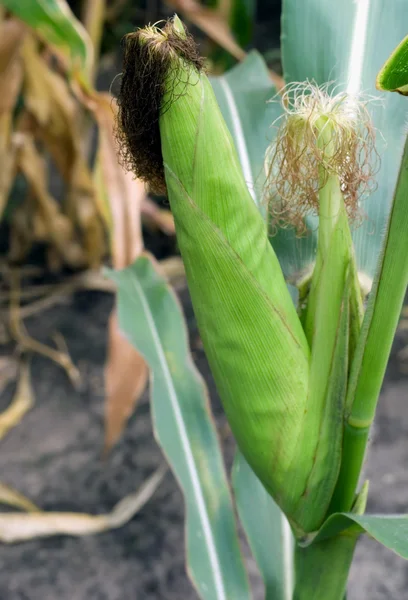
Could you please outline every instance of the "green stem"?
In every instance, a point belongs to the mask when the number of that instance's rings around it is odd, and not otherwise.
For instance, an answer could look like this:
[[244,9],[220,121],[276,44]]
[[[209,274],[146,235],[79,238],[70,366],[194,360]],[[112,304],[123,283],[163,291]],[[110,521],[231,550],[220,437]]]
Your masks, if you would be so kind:
[[329,512],[349,511],[352,507],[365,454],[369,431],[374,418],[381,387],[405,295],[408,281],[408,137],[402,162],[378,271],[372,290],[352,368],[349,385],[347,406],[351,406],[344,433],[342,462],[338,481]]
[[296,579],[293,600],[343,600],[345,596],[348,576],[358,536],[355,532],[351,534],[342,534],[324,541],[313,544],[305,548],[297,546],[295,550],[295,569]]

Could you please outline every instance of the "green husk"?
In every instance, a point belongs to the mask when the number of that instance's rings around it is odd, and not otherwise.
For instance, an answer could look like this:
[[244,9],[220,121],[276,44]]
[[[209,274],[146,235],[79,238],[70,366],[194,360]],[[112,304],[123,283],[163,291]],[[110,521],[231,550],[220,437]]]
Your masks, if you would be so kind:
[[[350,286],[350,238],[345,210],[333,217],[330,231],[323,240],[319,271],[315,279],[316,297],[313,333],[308,341],[290,296],[277,258],[269,242],[266,226],[248,191],[234,146],[195,48],[180,21],[176,18],[162,29],[148,28],[129,36],[122,82],[119,121],[125,151],[121,154],[137,174],[167,191],[175,221],[178,242],[185,266],[188,284],[203,343],[224,408],[240,449],[250,466],[285,513],[298,537],[318,529],[327,512],[339,468],[347,362],[342,359],[349,345],[348,331]],[[322,194],[328,197],[333,181],[329,180]]]
[[248,462],[287,514],[291,514],[305,488],[309,456],[306,448],[299,457],[298,437],[301,433],[307,395],[309,351],[303,331],[285,283],[279,264],[267,238],[266,227],[247,189],[230,135],[221,116],[210,84],[205,76],[192,71],[186,93],[180,95],[159,120],[168,194],[176,225],[177,238],[185,266],[188,284],[204,346],[229,422],[240,447]]

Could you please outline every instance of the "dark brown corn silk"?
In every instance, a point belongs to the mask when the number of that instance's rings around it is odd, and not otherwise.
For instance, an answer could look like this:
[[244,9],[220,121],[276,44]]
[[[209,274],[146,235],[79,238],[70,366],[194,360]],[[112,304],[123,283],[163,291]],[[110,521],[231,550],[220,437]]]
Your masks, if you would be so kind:
[[[187,86],[191,67],[202,71],[204,60],[200,57],[196,43],[183,26],[185,32],[178,32],[172,19],[167,21],[163,29],[148,27],[129,34],[124,39],[125,51],[120,90],[118,98],[118,112],[116,134],[119,146],[120,159],[123,166],[137,177],[149,184],[151,191],[158,193],[166,193],[166,188],[159,125],[159,117],[177,97],[171,92],[182,79]],[[166,101],[163,100],[166,92]]]

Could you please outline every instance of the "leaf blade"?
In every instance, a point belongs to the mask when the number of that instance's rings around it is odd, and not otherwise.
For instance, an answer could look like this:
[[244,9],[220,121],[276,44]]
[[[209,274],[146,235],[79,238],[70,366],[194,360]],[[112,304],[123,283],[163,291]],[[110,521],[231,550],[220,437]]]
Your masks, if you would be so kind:
[[366,533],[375,539],[380,543],[402,557],[408,560],[408,515],[360,515],[349,513],[337,513],[329,517],[316,536],[313,540],[313,543],[328,539],[340,533],[349,530],[355,532]]
[[4,411],[0,413],[0,440],[23,419],[25,415],[33,406],[35,402],[35,397],[31,382],[30,366],[28,361],[23,361],[20,367],[20,371],[16,390],[11,403]]
[[106,396],[105,403],[105,429],[104,454],[106,455],[119,439],[129,418],[134,411],[137,404],[145,389],[148,376],[148,369],[146,363],[140,354],[121,332],[118,322],[117,312],[114,308],[109,318],[108,329],[108,355],[104,372]]
[[385,91],[396,91],[407,96],[408,92],[408,35],[400,43],[387,60],[377,76],[376,83],[378,89]]
[[233,465],[232,478],[235,499],[240,519],[243,526],[252,551],[264,581],[266,594],[265,600],[291,600],[293,588],[293,539],[290,528],[282,512],[265,489],[248,464],[241,453],[237,451]]
[[[232,507],[219,447],[209,410],[204,385],[193,364],[189,354],[182,315],[173,294],[156,270],[148,257],[142,256],[125,270],[110,274],[119,286],[118,302],[119,320],[122,328],[133,344],[142,352],[152,371],[152,405],[155,434],[178,478],[185,495],[187,514],[186,528],[187,538],[188,570],[203,599],[246,599],[250,598],[248,585],[240,554]],[[142,313],[145,317],[136,321],[131,317]]]
[[[110,242],[113,266],[117,269],[121,269],[127,266],[141,254],[143,247],[141,212],[143,204],[146,199],[146,190],[143,182],[133,178],[132,174],[124,171],[118,162],[114,134],[117,105],[108,94],[95,93],[90,97],[84,98],[89,108],[93,113],[98,124],[100,136],[99,149],[97,160],[98,172],[100,176],[101,192],[105,196],[106,207],[110,215]],[[104,453],[106,454],[118,440],[128,419],[133,412],[145,388],[148,374],[148,368],[143,358],[121,332],[119,327],[116,308],[110,315],[108,330],[109,334],[108,345],[108,356],[104,372],[106,392],[105,409],[105,434]]]

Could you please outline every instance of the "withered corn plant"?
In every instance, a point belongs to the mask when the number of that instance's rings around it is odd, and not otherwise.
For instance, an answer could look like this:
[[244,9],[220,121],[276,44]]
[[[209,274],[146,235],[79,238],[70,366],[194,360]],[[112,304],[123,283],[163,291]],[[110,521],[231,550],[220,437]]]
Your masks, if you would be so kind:
[[[73,94],[66,76],[70,66],[55,63],[60,56],[31,29],[4,9],[0,1],[4,16],[0,18],[1,45],[0,50],[1,64],[0,68],[2,103],[0,109],[1,137],[2,183],[0,197],[0,220],[9,224],[9,249],[7,259],[8,264],[23,264],[36,244],[46,248],[46,261],[51,271],[60,271],[62,267],[79,268],[98,266],[107,252],[107,233],[106,210],[84,147],[84,129],[89,132],[90,120],[85,108]],[[63,196],[61,203],[56,199],[56,195]]]
[[[155,189],[168,194],[193,305],[204,347],[227,417],[239,449],[234,478],[239,513],[265,581],[267,599],[342,600],[356,542],[364,532],[408,559],[408,517],[365,515],[369,482],[359,483],[369,433],[408,280],[408,147],[405,142],[399,173],[386,197],[393,197],[373,283],[360,270],[356,232],[368,219],[365,206],[374,198],[379,161],[369,103],[359,96],[356,82],[350,79],[345,91],[326,82],[289,84],[284,91],[277,135],[265,155],[264,205],[259,211],[256,188],[251,181],[237,121],[231,124],[238,150],[221,113],[214,90],[226,80],[211,85],[195,43],[177,16],[162,27],[150,26],[127,35],[119,103],[118,132],[123,165]],[[186,356],[186,339],[177,339],[173,325],[166,326],[166,311],[174,310],[174,302],[165,297],[158,278],[145,257],[128,269],[113,275],[119,284],[119,310],[123,329],[144,354],[153,371],[153,409],[157,435],[184,489],[187,506],[187,548],[190,573],[202,599],[250,598],[250,593],[239,552],[233,515],[219,455],[205,404],[197,411],[197,379]],[[298,291],[293,303],[279,259],[282,254],[282,234],[294,248],[306,238],[316,240],[315,254],[306,271],[291,274]],[[287,535],[279,554],[274,547],[286,527],[277,518],[277,505],[286,517],[293,535],[293,549]],[[357,6],[357,40],[370,15]],[[290,563],[293,550],[294,581],[287,568],[279,575],[278,562]],[[297,3],[287,1],[285,18]],[[145,325],[133,321],[144,313]],[[231,104],[231,92],[227,89],[226,100]],[[262,217],[266,203],[268,219]],[[358,64],[358,51],[351,56]]]
[[[66,0],[0,0],[0,219],[3,254],[0,259],[1,391],[15,383],[12,399],[0,413],[0,438],[1,442],[36,405],[30,358],[36,352],[54,361],[65,370],[76,390],[83,377],[71,358],[63,336],[57,332],[50,346],[31,337],[25,326],[25,318],[46,310],[78,289],[91,288],[112,293],[116,288],[98,272],[102,260],[109,260],[117,270],[131,264],[141,252],[143,245],[141,214],[148,214],[150,222],[172,235],[175,225],[169,212],[160,210],[146,195],[144,185],[122,170],[117,162],[113,132],[116,107],[112,95],[95,91],[93,84],[104,17],[104,2],[84,2],[84,26],[74,17]],[[57,534],[86,535],[121,526],[148,500],[162,480],[167,468],[159,467],[139,490],[123,499],[106,515],[42,511],[8,484],[9,473],[3,473],[0,485],[0,504],[15,507],[15,512],[0,510],[0,543],[10,543]],[[118,439],[146,384],[147,368],[145,361],[120,332],[114,309],[108,323],[107,359],[105,369],[105,455]],[[25,264],[39,259],[32,251],[40,246],[44,251],[46,265]],[[40,282],[51,271],[65,280],[53,284]],[[180,270],[180,259],[167,262],[173,274]],[[67,267],[76,274],[60,272]],[[8,342],[13,342],[12,353]]]

